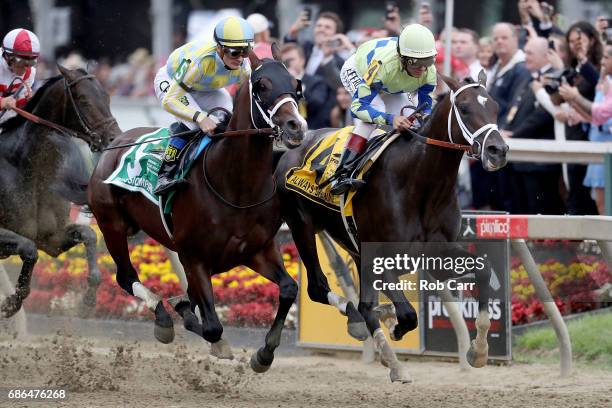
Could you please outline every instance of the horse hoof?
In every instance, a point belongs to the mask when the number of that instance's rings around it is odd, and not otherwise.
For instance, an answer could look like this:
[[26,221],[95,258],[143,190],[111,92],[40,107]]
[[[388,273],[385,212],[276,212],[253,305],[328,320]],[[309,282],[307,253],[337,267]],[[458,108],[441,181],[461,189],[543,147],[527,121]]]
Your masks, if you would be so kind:
[[168,344],[173,342],[175,334],[173,325],[166,327],[159,325],[158,322],[155,322],[154,331],[154,337],[160,342],[164,344]]
[[360,322],[350,323],[347,324],[348,328],[348,332],[350,336],[357,340],[362,341],[366,341],[369,336],[369,332],[365,323],[366,322]]
[[[259,351],[253,354],[250,361],[250,365],[253,371],[257,373],[263,373],[267,371],[271,366],[272,361],[269,365],[262,364],[259,360]],[[272,359],[273,361],[274,356],[272,354]]]
[[220,359],[227,359],[232,360],[234,357],[231,348],[229,344],[226,340],[222,338],[217,343],[211,343],[211,355],[212,355]]
[[0,316],[6,319],[10,318],[16,314],[21,308],[22,302],[17,296],[13,295],[6,297],[0,308]]
[[97,300],[97,288],[95,287],[89,287],[84,295],[82,300],[84,305],[88,308],[92,308],[96,306]]
[[470,347],[466,355],[466,359],[471,366],[475,368],[480,368],[485,366],[487,362],[488,358],[488,345],[482,353],[478,353],[475,348],[475,340],[472,340]]
[[410,375],[408,371],[405,367],[401,366],[397,366],[399,367],[392,368],[390,371],[390,378],[392,383],[397,382],[403,384],[407,384],[412,383],[412,380]]

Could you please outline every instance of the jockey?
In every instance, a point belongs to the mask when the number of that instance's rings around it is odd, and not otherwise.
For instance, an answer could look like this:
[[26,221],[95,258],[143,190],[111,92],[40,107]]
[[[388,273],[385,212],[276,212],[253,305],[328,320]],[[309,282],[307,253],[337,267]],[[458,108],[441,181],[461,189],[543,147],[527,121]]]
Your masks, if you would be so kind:
[[[175,134],[191,130],[201,129],[205,133],[211,133],[219,124],[226,125],[229,117],[221,111],[217,111],[209,116],[207,111],[219,106],[230,112],[233,110],[232,99],[225,87],[248,80],[251,71],[248,56],[252,48],[254,37],[253,29],[244,19],[232,16],[221,20],[216,26],[214,32],[214,41],[196,41],[190,42],[175,50],[169,57],[166,65],[159,70],[154,80],[156,97],[162,102],[162,107],[180,121],[171,127],[171,133]],[[181,184],[186,184],[185,180],[172,180],[178,168],[178,158],[182,150],[193,135],[178,135],[171,138],[165,152],[162,165],[159,171],[159,178],[154,193],[159,195],[167,192]]]
[[[418,105],[429,104],[423,113],[430,114],[432,104],[432,94],[436,86],[437,76],[435,65],[436,49],[434,36],[428,28],[419,24],[411,24],[404,28],[399,37],[394,37],[371,40],[361,45],[353,56],[344,63],[340,74],[342,83],[352,97],[351,110],[356,125],[348,139],[336,173],[340,175],[345,165],[364,151],[368,138],[378,125],[391,125],[396,129],[414,128],[420,124],[400,115],[402,107],[408,105],[411,98],[407,94],[418,93]],[[332,184],[331,193],[335,195],[342,194],[354,187],[359,188],[365,183],[360,180],[351,179],[348,175],[341,175]]]
[[39,40],[35,34],[28,30],[24,29],[14,29],[5,36],[2,42],[2,57],[0,60],[0,123],[5,121],[16,114],[12,111],[7,110],[17,107],[23,107],[32,95],[32,88],[35,78],[36,71],[35,68],[40,51],[40,45]]

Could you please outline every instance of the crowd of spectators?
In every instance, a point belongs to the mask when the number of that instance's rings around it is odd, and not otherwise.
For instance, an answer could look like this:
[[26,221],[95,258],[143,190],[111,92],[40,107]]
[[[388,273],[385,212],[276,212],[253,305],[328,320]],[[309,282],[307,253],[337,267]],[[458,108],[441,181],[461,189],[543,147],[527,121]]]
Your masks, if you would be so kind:
[[[504,137],[555,140],[612,141],[612,87],[609,80],[612,75],[612,46],[608,37],[611,29],[609,19],[599,16],[596,22],[578,21],[565,30],[556,23],[563,20],[549,4],[535,0],[518,0],[520,25],[500,21],[486,31],[485,38],[469,28],[453,28],[450,33],[437,33],[438,46],[437,68],[442,73],[444,61],[444,39],[450,34],[452,43],[450,61],[452,76],[460,80],[470,77],[475,79],[483,68],[488,75],[487,89],[499,106],[498,125]],[[262,57],[270,57],[272,42],[280,43],[282,58],[289,71],[302,81],[305,99],[299,106],[311,129],[331,126],[338,127],[353,124],[350,109],[351,97],[339,82],[339,72],[345,60],[364,42],[371,39],[398,35],[406,21],[401,21],[399,9],[395,6],[388,10],[380,27],[345,32],[342,19],[336,13],[324,11],[314,16],[305,8],[280,40],[271,37],[269,20],[259,13],[246,17],[255,30],[255,53]],[[479,164],[473,162],[463,168],[458,189],[468,198],[460,200],[463,206],[476,209],[508,211],[512,213],[573,214],[591,214],[604,213],[604,171],[602,165],[562,165],[538,163],[509,163],[507,167],[495,173],[485,172]],[[146,49],[138,49],[131,54],[125,63],[112,66],[106,61],[100,61],[91,69],[111,95],[134,97],[153,96],[153,79],[159,65]],[[429,5],[422,3],[415,21],[434,29],[434,17]],[[72,68],[86,67],[87,63],[77,54],[70,54],[62,63]],[[43,79],[47,74],[46,64],[41,60],[38,72]]]

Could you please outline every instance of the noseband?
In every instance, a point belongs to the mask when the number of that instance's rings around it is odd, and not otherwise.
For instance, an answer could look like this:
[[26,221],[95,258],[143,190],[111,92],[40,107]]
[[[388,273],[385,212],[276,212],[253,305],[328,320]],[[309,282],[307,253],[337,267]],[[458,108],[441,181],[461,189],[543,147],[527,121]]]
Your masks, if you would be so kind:
[[[455,103],[456,97],[463,91],[468,88],[475,87],[480,87],[485,88],[481,83],[469,83],[461,87],[455,92],[451,90],[450,95],[451,109],[449,110],[448,123],[448,135],[450,142],[454,144],[451,130],[453,113],[456,120],[462,133],[463,138],[472,146],[471,152],[467,152],[469,157],[484,159],[484,147],[490,134],[495,131],[499,131],[498,126],[492,123],[486,124],[481,127],[473,133],[469,131],[469,130],[463,121]],[[475,139],[482,133],[486,133],[485,134],[482,144]]]

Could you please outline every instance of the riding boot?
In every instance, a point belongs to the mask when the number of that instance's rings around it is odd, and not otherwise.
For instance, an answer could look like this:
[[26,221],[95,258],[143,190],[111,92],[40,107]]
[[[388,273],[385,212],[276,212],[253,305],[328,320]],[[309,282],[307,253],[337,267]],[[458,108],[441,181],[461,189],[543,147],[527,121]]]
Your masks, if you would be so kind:
[[367,139],[362,136],[352,133],[351,134],[348,141],[335,174],[339,174],[339,176],[332,184],[330,191],[332,195],[340,195],[345,193],[352,188],[357,189],[361,187],[366,183],[362,180],[354,179],[350,177],[350,170],[348,173],[344,171],[347,163],[352,161],[364,151],[367,141]]
[[[173,136],[169,142],[163,157],[163,160],[158,173],[158,181],[156,187],[153,192],[157,195],[163,195],[180,186],[186,185],[187,181],[183,179],[174,179],[179,167],[179,157],[182,151],[188,142],[193,136],[193,134],[187,135]],[[175,122],[170,127],[170,133],[173,135],[184,132],[189,131],[186,125],[179,122]]]

